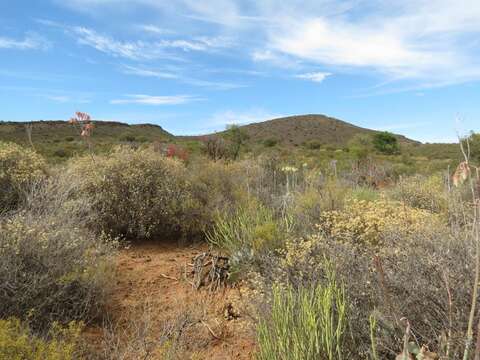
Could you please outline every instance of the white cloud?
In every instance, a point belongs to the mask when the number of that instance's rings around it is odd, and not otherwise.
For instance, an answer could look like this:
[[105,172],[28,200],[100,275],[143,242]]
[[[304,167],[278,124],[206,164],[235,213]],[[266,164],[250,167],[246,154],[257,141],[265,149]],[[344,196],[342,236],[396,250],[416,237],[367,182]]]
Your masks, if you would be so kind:
[[152,77],[162,79],[177,79],[178,75],[175,74],[170,72],[147,69],[134,66],[127,65],[123,65],[125,66],[122,66],[121,70],[124,74],[135,75],[143,77]]
[[165,35],[172,34],[175,32],[171,30],[163,28],[150,24],[145,24],[143,25],[138,25],[137,28],[142,31],[156,35]]
[[141,67],[127,65],[123,65],[121,70],[124,74],[133,75],[144,77],[151,77],[161,79],[173,79],[183,83],[195,86],[210,88],[216,90],[228,90],[245,87],[245,85],[225,82],[218,82],[198,79],[185,76],[179,72],[175,73],[167,71],[156,70],[148,69]]
[[61,95],[45,95],[45,99],[46,98],[55,102],[64,103],[71,101],[71,99],[69,96]]
[[126,95],[126,99],[115,99],[110,101],[111,104],[133,104],[156,105],[154,106],[163,105],[177,105],[189,103],[189,102],[201,100],[200,98],[189,95],[158,96],[154,96],[141,94],[137,94],[135,95]]
[[288,17],[276,27],[268,32],[269,41],[265,48],[294,56],[311,63],[379,72],[396,81],[403,80],[414,81],[423,85],[441,86],[480,78],[480,63],[476,60],[479,49],[475,39],[480,33],[480,2],[472,0],[463,0],[455,2],[444,0],[406,0],[400,3],[386,2],[380,0],[371,2],[359,1],[356,7],[339,16],[324,16],[319,13],[305,13],[297,17]]
[[261,50],[257,49],[252,52],[251,57],[254,62],[266,62],[278,67],[287,69],[296,68],[299,66],[299,62],[284,54],[274,51],[266,49]]
[[325,72],[312,72],[310,73],[300,74],[295,76],[296,78],[308,80],[319,83],[324,81],[327,77],[332,75],[331,73]]
[[84,104],[89,103],[91,102],[90,98],[85,96],[79,95],[65,95],[49,94],[45,94],[41,96],[51,101],[58,103],[73,103]]
[[20,40],[6,37],[0,36],[0,49],[7,49],[30,50],[43,50],[47,49],[51,46],[50,42],[43,37],[37,34],[33,33],[27,33],[24,38]]
[[81,27],[75,27],[71,29],[77,37],[77,41],[81,44],[86,45],[113,56],[126,58],[134,60],[162,58],[171,58],[175,57],[166,50],[182,50],[183,52],[198,51],[209,51],[230,46],[230,40],[226,38],[200,37],[189,40],[178,39],[174,40],[142,41],[120,41],[106,35],[101,34],[92,29]]
[[[367,0],[289,0],[281,2],[270,0],[214,0],[210,1],[182,0],[171,2],[152,0],[72,0],[67,3],[79,9],[93,9],[97,11],[107,5],[110,12],[116,7],[144,6],[157,13],[160,19],[173,19],[194,29],[205,25],[221,34],[235,34],[239,39],[238,48],[257,62],[264,62],[284,68],[303,66],[304,71],[321,65],[336,73],[344,71],[351,73],[376,73],[389,80],[385,86],[391,88],[407,82],[412,87],[436,87],[480,79],[479,43],[480,27],[480,0],[405,0],[399,1]],[[157,49],[180,49],[184,51],[204,51],[216,46],[210,41],[198,39],[178,39],[139,47],[145,52],[151,52],[152,46]],[[203,25],[193,19],[211,23]],[[134,42],[133,47],[140,45]],[[226,41],[217,39],[221,43]]]

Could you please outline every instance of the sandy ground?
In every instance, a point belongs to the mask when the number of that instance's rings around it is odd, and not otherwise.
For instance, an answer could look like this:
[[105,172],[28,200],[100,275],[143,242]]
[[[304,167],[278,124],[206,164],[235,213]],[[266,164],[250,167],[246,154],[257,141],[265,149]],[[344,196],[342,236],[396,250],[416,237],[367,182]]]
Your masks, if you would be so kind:
[[[123,350],[111,350],[126,358],[140,358],[148,354],[147,359],[207,359],[214,360],[243,359],[253,359],[255,346],[251,323],[251,319],[243,307],[242,291],[237,288],[222,289],[212,293],[206,289],[195,290],[188,281],[189,264],[194,256],[206,250],[204,245],[182,247],[174,244],[147,243],[133,246],[120,252],[117,262],[117,281],[109,308],[112,332],[117,339],[108,341]],[[90,328],[87,333],[98,343],[105,338],[104,332],[97,328]]]

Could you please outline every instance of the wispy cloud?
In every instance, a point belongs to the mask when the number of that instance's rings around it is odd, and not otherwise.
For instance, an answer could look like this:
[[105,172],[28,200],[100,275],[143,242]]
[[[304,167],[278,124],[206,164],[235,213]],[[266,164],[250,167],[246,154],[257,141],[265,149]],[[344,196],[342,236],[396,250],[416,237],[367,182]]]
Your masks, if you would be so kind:
[[162,28],[152,24],[140,24],[142,25],[137,25],[136,28],[141,31],[155,35],[168,35],[176,33],[173,30]]
[[71,99],[69,96],[61,95],[45,95],[44,97],[49,100],[60,103],[66,103],[71,101]]
[[207,80],[203,80],[189,77],[184,75],[179,71],[175,72],[150,69],[142,67],[127,65],[122,65],[121,70],[124,74],[133,75],[144,77],[151,77],[161,79],[171,79],[176,80],[183,83],[195,86],[202,87],[210,88],[216,90],[228,90],[245,87],[247,85],[233,83],[223,82],[219,82]]
[[89,46],[115,57],[121,57],[134,60],[162,58],[171,58],[176,56],[166,51],[171,50],[180,50],[184,52],[197,51],[204,52],[226,47],[230,46],[230,42],[227,38],[215,37],[197,37],[191,40],[178,39],[172,40],[145,41],[141,40],[133,41],[119,41],[110,36],[101,34],[92,29],[84,27],[73,27],[72,32],[77,36],[77,40],[80,44]]
[[133,104],[156,105],[154,106],[163,105],[177,105],[189,103],[193,101],[197,101],[202,100],[201,98],[189,95],[158,96],[147,95],[141,94],[137,94],[133,95],[126,95],[124,99],[115,99],[110,101],[111,104]]
[[161,79],[178,79],[178,75],[171,72],[148,69],[135,66],[127,65],[122,65],[121,70],[124,74],[141,76],[142,77],[151,77]]
[[251,57],[254,62],[266,62],[278,67],[289,69],[296,68],[299,66],[299,62],[291,57],[281,53],[277,51],[273,51],[269,49],[256,49],[251,53]]
[[[477,39],[480,34],[480,2],[476,0],[404,0],[399,2],[379,0],[305,0],[300,7],[297,0],[288,0],[280,3],[273,1],[223,0],[200,1],[184,0],[169,2],[150,0],[71,0],[68,5],[80,10],[89,9],[99,10],[104,7],[110,11],[117,5],[128,6],[143,6],[158,13],[159,17],[171,17],[190,26],[203,26],[196,23],[192,19],[210,23],[208,29],[217,29],[219,34],[234,34],[238,40],[238,47],[244,56],[250,56],[254,62],[261,62],[284,68],[309,69],[320,66],[336,73],[342,72],[381,75],[385,88],[436,87],[471,81],[480,80],[479,44]],[[225,42],[225,39],[181,39],[145,45],[138,43],[121,43],[125,49],[116,53],[127,53],[132,59],[131,48],[139,47],[143,53],[154,53],[168,49],[177,49],[185,52],[204,51]],[[151,29],[154,33],[157,25],[153,24]],[[136,58],[140,57],[135,50]]]
[[17,39],[6,37],[0,36],[0,49],[6,49],[29,50],[44,50],[50,48],[51,44],[48,40],[41,36],[35,33],[27,33],[23,39]]
[[320,83],[324,81],[327,77],[332,75],[331,73],[325,72],[312,72],[310,73],[301,74],[294,76],[297,78],[311,81]]
[[56,94],[42,94],[41,97],[42,97],[53,102],[65,104],[63,103],[67,103],[86,104],[91,102],[91,100],[89,96],[81,95],[82,94],[78,95]]

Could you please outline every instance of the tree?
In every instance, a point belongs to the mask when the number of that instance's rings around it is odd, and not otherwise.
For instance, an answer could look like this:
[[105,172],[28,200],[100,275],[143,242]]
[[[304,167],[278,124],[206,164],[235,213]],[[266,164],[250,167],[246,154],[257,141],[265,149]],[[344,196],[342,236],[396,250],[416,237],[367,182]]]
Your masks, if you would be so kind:
[[471,134],[469,137],[470,146],[472,159],[478,163],[480,163],[480,133],[474,133],[473,130]]
[[238,158],[242,145],[247,141],[249,137],[245,130],[237,125],[233,124],[232,125],[228,125],[226,130],[223,136],[228,140],[230,144],[230,149],[231,157],[234,161]]
[[390,155],[395,154],[399,154],[400,150],[397,138],[392,133],[386,132],[378,132],[373,137],[373,145],[376,150],[380,153]]
[[205,147],[205,151],[208,156],[211,160],[215,161],[227,158],[228,151],[226,143],[224,139],[220,137],[215,135],[211,135],[203,138],[203,142]]

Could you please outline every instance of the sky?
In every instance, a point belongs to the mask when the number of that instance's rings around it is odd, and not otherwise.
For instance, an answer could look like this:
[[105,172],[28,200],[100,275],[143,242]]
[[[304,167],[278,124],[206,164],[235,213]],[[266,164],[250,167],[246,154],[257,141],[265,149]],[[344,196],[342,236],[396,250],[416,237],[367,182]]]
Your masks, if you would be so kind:
[[471,130],[480,131],[480,0],[110,0],[0,0],[0,120],[23,121],[46,119],[69,119],[75,111],[86,111],[96,119],[138,123],[155,123],[175,134],[200,134],[224,129],[227,123],[241,124],[300,114],[325,114],[360,126],[399,133],[424,142],[453,142],[457,136]]

